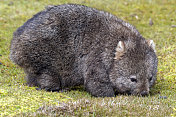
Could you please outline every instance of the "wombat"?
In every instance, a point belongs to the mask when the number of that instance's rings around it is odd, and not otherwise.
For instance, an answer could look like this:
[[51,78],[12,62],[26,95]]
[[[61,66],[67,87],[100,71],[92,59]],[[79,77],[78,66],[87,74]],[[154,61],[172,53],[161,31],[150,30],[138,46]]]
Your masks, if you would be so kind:
[[26,74],[27,84],[30,86],[35,86],[48,91],[58,91],[70,87],[84,85],[86,91],[88,91],[91,95],[99,97],[111,97],[117,94],[125,94],[140,95],[144,96],[149,94],[149,90],[154,84],[156,80],[157,66],[157,57],[155,51],[155,43],[151,40],[146,41],[137,30],[135,27],[124,21],[109,13],[82,5],[74,4],[63,4],[65,5],[51,6],[40,12],[35,15],[20,27],[14,33],[11,43],[11,48],[10,57],[12,61],[24,69]]

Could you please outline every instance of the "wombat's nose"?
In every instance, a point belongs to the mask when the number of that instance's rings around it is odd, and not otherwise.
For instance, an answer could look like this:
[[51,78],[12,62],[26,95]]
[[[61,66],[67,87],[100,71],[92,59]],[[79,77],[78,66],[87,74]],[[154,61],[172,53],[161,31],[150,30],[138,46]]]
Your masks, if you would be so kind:
[[141,94],[141,96],[147,96],[148,94],[148,92],[147,91],[143,91],[139,94]]

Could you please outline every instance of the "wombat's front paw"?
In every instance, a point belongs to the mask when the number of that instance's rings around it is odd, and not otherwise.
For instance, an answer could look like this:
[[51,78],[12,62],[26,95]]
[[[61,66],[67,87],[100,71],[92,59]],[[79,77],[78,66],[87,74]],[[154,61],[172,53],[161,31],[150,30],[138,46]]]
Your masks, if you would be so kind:
[[113,91],[108,91],[110,92],[100,92],[93,94],[92,92],[91,94],[96,97],[115,97],[115,95]]

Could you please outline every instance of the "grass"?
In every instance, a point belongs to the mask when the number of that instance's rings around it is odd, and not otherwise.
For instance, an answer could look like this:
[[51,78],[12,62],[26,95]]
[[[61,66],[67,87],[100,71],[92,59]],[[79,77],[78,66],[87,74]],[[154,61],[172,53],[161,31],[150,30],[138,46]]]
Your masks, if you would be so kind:
[[[0,0],[0,56],[0,63],[3,65],[0,65],[0,116],[76,116],[149,116],[176,116],[176,26],[176,13],[175,0],[132,0],[90,0],[40,0]],[[10,42],[13,32],[33,15],[44,9],[46,5],[54,4],[55,5],[62,4],[65,3],[77,3],[82,4],[102,10],[107,11],[130,23],[135,26],[146,39],[153,39],[156,44],[156,48],[159,61],[158,70],[158,79],[156,85],[152,88],[150,97],[140,97],[120,95],[112,98],[96,98],[91,96],[81,88],[74,89],[66,92],[54,93],[42,91],[36,91],[34,87],[26,87],[24,79],[25,75],[22,69],[12,63],[9,59],[9,52]],[[149,25],[150,18],[153,22],[153,26]]]

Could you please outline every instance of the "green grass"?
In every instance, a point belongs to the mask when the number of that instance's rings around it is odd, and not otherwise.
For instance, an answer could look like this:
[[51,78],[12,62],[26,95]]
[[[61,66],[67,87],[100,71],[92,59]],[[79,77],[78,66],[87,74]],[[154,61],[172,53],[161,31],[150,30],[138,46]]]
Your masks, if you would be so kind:
[[[175,0],[109,0],[36,0],[0,0],[0,56],[0,63],[3,63],[0,66],[0,116],[55,116],[59,115],[66,116],[156,116],[176,116],[176,28],[173,26],[176,25],[176,13]],[[119,95],[113,98],[96,98],[91,96],[81,88],[77,88],[77,90],[73,90],[61,93],[40,91],[36,91],[34,87],[27,87],[25,84],[25,75],[22,69],[12,63],[9,59],[9,53],[10,41],[12,38],[13,32],[33,15],[44,9],[46,5],[58,5],[65,3],[77,3],[82,4],[102,10],[107,11],[130,23],[135,26],[146,39],[153,39],[156,44],[156,48],[159,61],[158,70],[158,79],[156,85],[152,88],[150,97],[142,97]],[[149,26],[149,19],[152,19],[153,25]],[[166,95],[167,99],[161,98]]]

